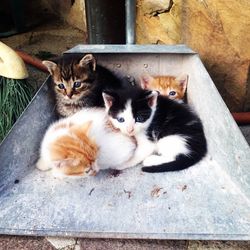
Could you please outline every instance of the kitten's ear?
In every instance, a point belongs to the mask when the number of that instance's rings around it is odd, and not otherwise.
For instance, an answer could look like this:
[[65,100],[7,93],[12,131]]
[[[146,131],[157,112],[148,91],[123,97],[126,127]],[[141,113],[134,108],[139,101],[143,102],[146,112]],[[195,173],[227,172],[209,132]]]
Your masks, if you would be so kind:
[[83,134],[88,134],[92,124],[92,121],[88,121],[80,125],[79,124],[75,125],[71,125],[73,126],[71,127],[70,128],[71,133],[73,133],[78,137],[80,138],[82,135]]
[[182,88],[183,92],[185,92],[187,87],[188,80],[188,76],[187,74],[183,74],[181,75],[177,77],[176,76],[176,80],[179,82],[179,86]]
[[114,97],[104,92],[102,94],[104,102],[106,109],[108,109],[112,106],[114,101]]
[[150,93],[146,98],[148,102],[148,104],[151,108],[155,108],[157,104],[157,100],[159,95],[159,92],[157,91],[151,91]]
[[47,60],[41,62],[47,67],[47,68],[51,75],[53,75],[57,67],[57,64],[51,61],[45,61]]
[[147,73],[144,73],[140,78],[140,84],[142,89],[149,89],[149,86],[150,84],[154,79],[152,76]]
[[92,54],[88,54],[86,55],[81,59],[79,63],[80,67],[86,67],[86,65],[90,65],[88,66],[93,70],[91,71],[95,71],[96,69],[96,60]]
[[91,127],[92,123],[92,121],[87,121],[89,122],[85,122],[82,126],[81,129],[85,131],[87,133],[88,133]]

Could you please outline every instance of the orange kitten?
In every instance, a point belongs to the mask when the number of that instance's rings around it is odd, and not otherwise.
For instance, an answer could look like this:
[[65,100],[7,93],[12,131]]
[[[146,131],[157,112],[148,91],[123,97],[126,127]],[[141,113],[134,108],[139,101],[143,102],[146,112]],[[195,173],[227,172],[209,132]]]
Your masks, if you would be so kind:
[[141,87],[144,89],[152,90],[156,90],[160,92],[160,94],[168,97],[168,98],[176,100],[181,102],[184,100],[187,84],[188,79],[188,75],[181,75],[177,77],[173,76],[150,76],[149,74],[145,74],[141,76],[140,81]]
[[95,175],[99,170],[111,168],[120,170],[125,168],[124,165],[133,155],[136,148],[136,142],[133,138],[119,132],[110,125],[110,119],[103,108],[86,108],[77,112],[73,115],[58,121],[49,126],[42,141],[40,149],[40,158],[37,163],[36,167],[41,170],[52,170],[53,174],[57,176],[80,176]]
[[[68,175],[81,176],[89,174],[94,174],[95,172],[92,168],[97,157],[98,148],[95,142],[89,138],[88,134],[92,122],[86,122],[81,125],[74,125],[70,123],[63,123],[60,121],[52,125],[52,126],[47,133],[45,138],[46,144],[46,156],[41,158],[38,162],[38,168],[45,170],[51,167],[56,175]],[[44,161],[48,161],[47,163]]]
[[57,169],[61,172],[66,175],[84,175],[85,173],[89,173],[90,170],[93,175],[93,172],[91,168],[95,161],[96,160],[98,148],[94,141],[91,140],[88,136],[88,132],[92,122],[87,122],[82,125],[78,125],[70,126],[70,134],[66,134],[58,138],[54,142],[50,147],[51,153],[51,157],[54,162],[58,161]]

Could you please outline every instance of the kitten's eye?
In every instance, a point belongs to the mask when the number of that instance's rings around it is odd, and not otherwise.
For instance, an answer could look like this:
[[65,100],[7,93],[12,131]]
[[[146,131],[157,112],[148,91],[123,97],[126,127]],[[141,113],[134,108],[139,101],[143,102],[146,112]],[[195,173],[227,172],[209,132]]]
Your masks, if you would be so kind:
[[81,86],[81,82],[77,81],[79,82],[74,82],[73,88],[74,87],[75,88],[79,88]]
[[176,92],[175,91],[171,91],[170,90],[169,95],[172,96],[176,95]]
[[118,122],[122,123],[126,120],[122,117],[118,117],[116,118]]
[[137,122],[142,123],[144,121],[143,117],[139,116],[137,116],[135,120]]
[[57,85],[59,89],[65,89],[64,85],[65,84],[61,83]]

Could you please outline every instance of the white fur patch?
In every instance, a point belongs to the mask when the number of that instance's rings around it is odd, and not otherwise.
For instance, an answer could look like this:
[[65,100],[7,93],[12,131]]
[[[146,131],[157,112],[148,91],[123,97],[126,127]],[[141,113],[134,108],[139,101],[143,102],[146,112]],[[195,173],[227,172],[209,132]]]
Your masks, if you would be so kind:
[[144,160],[143,163],[144,166],[150,166],[157,165],[173,161],[175,160],[177,155],[182,154],[187,155],[191,152],[190,151],[187,146],[186,140],[184,137],[177,135],[170,135],[159,140],[156,145],[157,149],[157,153],[160,155],[151,155]]
[[121,130],[121,132],[128,135],[132,135],[134,134],[135,126],[135,120],[133,116],[131,104],[131,100],[128,100],[123,111],[118,114],[118,118],[124,118],[124,122],[122,122],[122,123],[115,119],[112,119],[112,122],[115,127]]
[[171,162],[175,160],[175,158],[169,156],[168,158],[168,156],[156,155],[152,155],[148,156],[143,162],[143,165],[146,166],[150,166],[159,165],[164,163]]
[[132,157],[134,153],[136,146],[136,145],[131,138],[118,132],[109,132],[107,131],[103,133],[98,135],[95,135],[95,140],[97,144],[99,147],[98,158],[97,163],[100,168],[101,169],[110,168],[117,169],[121,169],[122,165]]
[[159,140],[157,144],[157,150],[158,154],[167,156],[168,157],[175,157],[180,154],[188,155],[190,152],[187,146],[186,139],[185,137],[178,135],[170,135]]
[[135,166],[140,163],[147,157],[153,153],[155,149],[155,143],[148,140],[144,133],[141,133],[136,135],[137,147],[133,156],[125,165],[126,167],[130,167]]
[[45,162],[43,158],[40,158],[36,164],[36,166],[39,170],[44,171],[51,169],[50,168],[50,167],[49,163]]

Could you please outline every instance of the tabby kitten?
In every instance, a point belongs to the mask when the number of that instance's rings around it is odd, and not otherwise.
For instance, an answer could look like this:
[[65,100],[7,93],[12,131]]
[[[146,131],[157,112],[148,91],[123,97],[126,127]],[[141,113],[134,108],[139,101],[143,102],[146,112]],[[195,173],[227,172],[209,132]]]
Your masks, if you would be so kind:
[[188,79],[188,75],[183,74],[177,77],[173,76],[152,76],[148,74],[145,74],[141,76],[140,81],[141,86],[143,89],[152,90],[156,90],[160,92],[160,94],[166,96],[171,99],[176,100],[179,102],[183,102],[185,96],[187,85]]
[[137,142],[137,148],[133,158],[125,164],[129,165],[135,165],[143,161],[144,167],[141,169],[146,172],[160,172],[181,170],[189,167],[200,161],[205,155],[207,151],[207,145],[201,121],[195,113],[186,105],[177,102],[161,95],[156,91],[149,91],[136,87],[126,89],[126,91],[108,92],[104,92],[103,95],[107,112],[111,118],[112,125],[128,136],[134,136]]
[[52,77],[52,93],[55,99],[56,105],[56,110],[59,116],[66,117],[73,114],[78,111],[83,107],[104,107],[103,99],[101,94],[104,89],[119,89],[123,84],[123,80],[107,69],[97,64],[96,60],[92,54],[87,54],[84,56],[77,54],[72,55],[70,54],[65,54],[55,62],[49,61],[43,61],[43,63],[48,69]]
[[133,137],[130,137],[121,133],[112,126],[104,109],[100,108],[85,108],[69,117],[61,119],[50,126],[45,135],[41,144],[40,153],[40,158],[37,163],[37,168],[41,170],[47,170],[51,169],[56,176],[61,175],[72,175],[79,176],[94,175],[101,169],[105,169],[110,168],[119,170],[131,166],[126,164],[133,156],[136,146],[136,142]]

